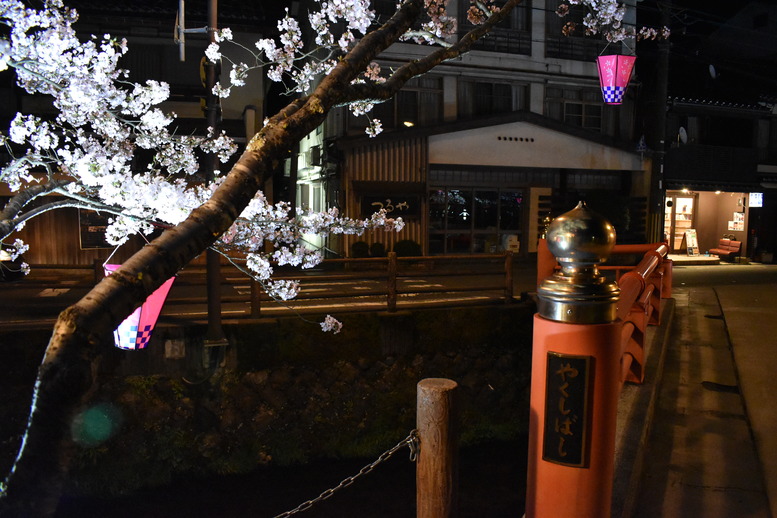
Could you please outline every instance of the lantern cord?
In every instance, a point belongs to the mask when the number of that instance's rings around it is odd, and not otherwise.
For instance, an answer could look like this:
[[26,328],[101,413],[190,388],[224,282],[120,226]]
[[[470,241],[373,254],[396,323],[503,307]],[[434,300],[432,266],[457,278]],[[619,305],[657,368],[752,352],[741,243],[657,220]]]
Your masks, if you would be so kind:
[[[110,261],[113,256],[117,251],[126,241],[124,241],[116,246],[103,263],[103,268]],[[140,235],[146,243],[146,244],[150,244],[150,243],[144,234],[140,233]]]
[[105,266],[111,259],[118,249],[120,248],[121,244],[120,244],[116,246],[103,263],[103,268],[105,268]]
[[[620,41],[621,44],[629,51],[631,55],[635,55],[634,49],[633,49],[627,45],[625,41]],[[607,43],[600,53],[599,55],[602,56],[606,51],[612,42],[607,42]]]

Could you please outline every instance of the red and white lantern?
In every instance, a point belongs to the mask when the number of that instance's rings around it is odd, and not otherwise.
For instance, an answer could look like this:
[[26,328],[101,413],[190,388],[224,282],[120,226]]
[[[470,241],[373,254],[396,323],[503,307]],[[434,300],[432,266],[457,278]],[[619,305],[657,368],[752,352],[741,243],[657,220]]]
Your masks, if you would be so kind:
[[[131,350],[143,349],[148,343],[167,296],[176,277],[171,277],[149,296],[146,301],[119,325],[114,332],[115,346],[122,349]],[[107,276],[119,269],[120,265],[112,264],[104,264],[105,276]]]
[[621,104],[627,86],[630,80],[636,56],[612,55],[605,55],[597,57],[597,63],[601,88],[604,102],[607,104]]

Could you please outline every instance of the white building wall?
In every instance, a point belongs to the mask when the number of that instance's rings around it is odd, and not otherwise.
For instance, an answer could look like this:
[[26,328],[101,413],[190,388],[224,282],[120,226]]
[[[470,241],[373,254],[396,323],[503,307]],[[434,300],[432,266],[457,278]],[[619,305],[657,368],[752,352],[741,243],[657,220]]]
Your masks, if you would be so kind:
[[579,138],[563,134],[525,122],[518,122],[502,125],[466,130],[433,136],[429,137],[429,163],[494,166],[607,170],[643,170],[644,165],[640,155]]

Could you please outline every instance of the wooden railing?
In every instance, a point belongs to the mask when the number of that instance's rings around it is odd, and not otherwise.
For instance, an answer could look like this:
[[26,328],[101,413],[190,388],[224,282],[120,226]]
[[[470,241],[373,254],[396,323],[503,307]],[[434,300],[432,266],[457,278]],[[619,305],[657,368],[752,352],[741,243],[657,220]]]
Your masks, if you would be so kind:
[[[299,303],[324,298],[329,302],[345,301],[357,297],[361,300],[371,296],[373,301],[382,300],[379,309],[395,313],[403,303],[403,297],[408,295],[408,303],[419,296],[426,296],[432,303],[435,296],[459,296],[476,293],[489,293],[487,299],[492,300],[498,298],[510,303],[513,299],[513,253],[495,254],[399,257],[392,251],[384,258],[354,258],[325,260],[316,270],[309,272],[297,270],[280,272],[276,279],[297,279],[300,283],[300,293],[294,302]],[[252,282],[249,315],[254,318],[260,317],[262,304],[269,299],[258,283]],[[328,286],[324,292],[317,293],[307,290],[306,286],[314,283]],[[438,279],[446,281],[434,284],[412,283],[413,279],[433,280]],[[352,284],[357,282],[362,284],[357,292]]]
[[[317,312],[316,306],[339,304],[348,306],[348,311],[381,311],[396,312],[404,306],[423,304],[433,306],[503,302],[508,303],[514,300],[513,253],[400,257],[391,252],[381,258],[356,258],[326,259],[314,269],[277,268],[273,279],[299,280],[299,295],[289,303],[298,312]],[[239,318],[257,319],[271,312],[284,311],[264,291],[259,284],[229,265],[222,269],[222,302],[233,307],[245,306]],[[205,288],[204,266],[194,265],[183,269],[166,302],[164,314],[174,314],[176,306],[184,305],[205,306]],[[102,262],[94,261],[94,282],[99,281],[104,276]],[[225,318],[235,318],[232,310]]]

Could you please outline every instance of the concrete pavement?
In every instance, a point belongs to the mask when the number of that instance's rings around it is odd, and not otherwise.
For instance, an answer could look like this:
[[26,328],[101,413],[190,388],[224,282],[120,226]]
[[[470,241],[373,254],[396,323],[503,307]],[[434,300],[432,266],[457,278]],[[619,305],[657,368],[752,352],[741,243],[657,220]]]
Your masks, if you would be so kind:
[[[620,468],[614,498],[613,517],[643,518],[693,516],[708,518],[777,517],[777,406],[773,403],[777,364],[777,284],[725,284],[713,287],[683,286],[676,283],[673,289],[674,311],[669,328],[658,330],[647,373],[653,375],[643,387],[627,387],[623,397],[642,398],[642,403],[624,407],[633,411],[623,420],[627,431],[618,436],[641,446],[634,462]],[[629,452],[620,450],[620,456],[629,459]]]
[[777,393],[774,388],[777,381],[777,306],[777,285],[760,285],[756,286],[724,286],[716,289],[732,345],[734,360],[738,373],[739,386],[751,425],[753,437],[763,471],[772,516],[777,516],[777,403]]

